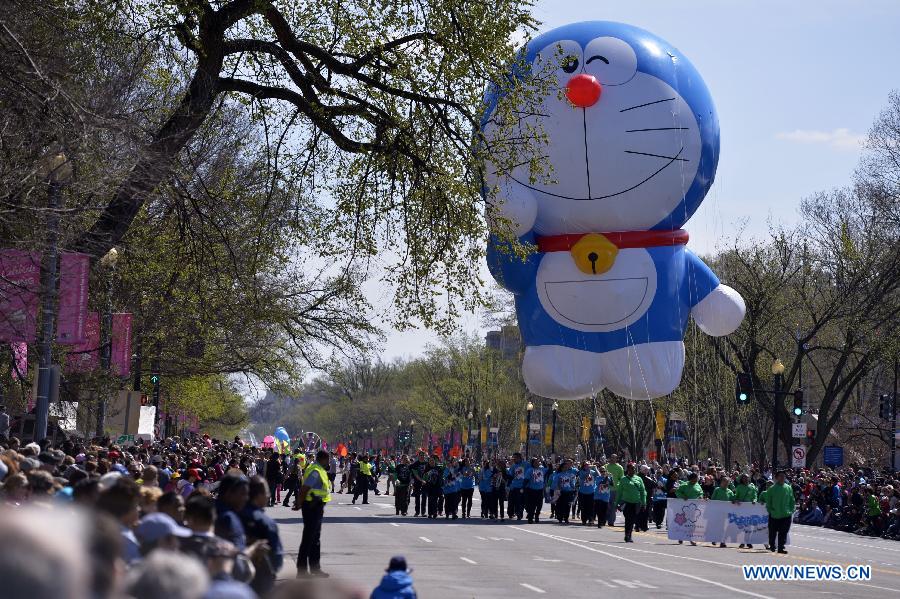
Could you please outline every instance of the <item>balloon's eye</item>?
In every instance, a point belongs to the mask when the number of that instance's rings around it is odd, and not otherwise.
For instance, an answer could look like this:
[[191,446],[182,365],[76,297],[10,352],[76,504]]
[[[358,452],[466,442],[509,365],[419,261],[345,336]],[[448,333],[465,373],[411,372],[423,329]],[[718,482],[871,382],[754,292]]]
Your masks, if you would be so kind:
[[561,68],[567,73],[572,73],[578,68],[579,64],[578,58],[572,55],[569,55],[562,60]]
[[600,60],[606,64],[608,65],[609,64],[609,60],[605,57],[601,55],[594,55],[587,60],[586,64],[588,64],[595,60]]

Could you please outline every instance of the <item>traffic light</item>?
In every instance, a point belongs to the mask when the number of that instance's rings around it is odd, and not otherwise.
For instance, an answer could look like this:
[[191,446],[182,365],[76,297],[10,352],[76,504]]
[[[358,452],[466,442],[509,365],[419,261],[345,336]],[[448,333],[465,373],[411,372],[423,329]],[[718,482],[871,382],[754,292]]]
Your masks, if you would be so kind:
[[894,397],[890,394],[882,394],[880,398],[879,415],[882,420],[892,420],[894,416]]
[[158,410],[160,403],[159,405],[160,395],[160,375],[157,373],[152,373],[150,379],[153,387],[152,394],[153,400],[153,404]]
[[802,415],[804,410],[804,404],[803,389],[797,389],[794,393],[793,414],[798,417]]
[[752,377],[749,373],[742,372],[737,374],[736,385],[736,398],[739,403],[747,403],[749,400],[753,390]]
[[806,434],[807,441],[811,444],[814,441],[815,437],[815,429],[807,429]]

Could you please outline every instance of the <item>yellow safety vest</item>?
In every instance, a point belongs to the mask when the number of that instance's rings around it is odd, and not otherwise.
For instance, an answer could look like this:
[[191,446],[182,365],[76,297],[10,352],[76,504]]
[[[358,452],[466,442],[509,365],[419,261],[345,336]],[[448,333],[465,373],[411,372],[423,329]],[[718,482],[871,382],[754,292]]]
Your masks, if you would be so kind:
[[359,470],[361,474],[368,476],[372,476],[372,469],[371,465],[367,462],[359,462]]
[[331,494],[330,481],[326,470],[316,462],[312,462],[303,473],[304,482],[313,471],[318,472],[323,488],[318,489],[310,488],[307,497],[307,501],[311,497],[320,499],[324,503],[331,501]]

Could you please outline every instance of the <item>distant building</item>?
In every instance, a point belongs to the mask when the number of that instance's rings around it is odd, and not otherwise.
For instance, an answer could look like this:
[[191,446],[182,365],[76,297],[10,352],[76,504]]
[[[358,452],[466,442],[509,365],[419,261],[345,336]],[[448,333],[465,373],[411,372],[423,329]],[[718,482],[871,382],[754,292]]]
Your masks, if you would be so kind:
[[485,341],[487,348],[500,352],[502,358],[511,360],[518,358],[523,349],[521,337],[517,326],[513,325],[502,326],[501,331],[487,331]]

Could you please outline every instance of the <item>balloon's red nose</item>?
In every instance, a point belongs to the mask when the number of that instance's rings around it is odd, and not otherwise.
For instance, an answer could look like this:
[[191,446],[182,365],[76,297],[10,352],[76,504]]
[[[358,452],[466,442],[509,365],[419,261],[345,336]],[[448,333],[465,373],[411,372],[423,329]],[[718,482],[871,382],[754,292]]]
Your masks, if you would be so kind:
[[568,82],[566,88],[566,95],[569,101],[576,107],[585,108],[592,106],[599,100],[602,90],[601,85],[594,76],[584,73],[573,76]]

